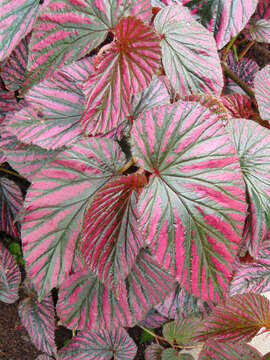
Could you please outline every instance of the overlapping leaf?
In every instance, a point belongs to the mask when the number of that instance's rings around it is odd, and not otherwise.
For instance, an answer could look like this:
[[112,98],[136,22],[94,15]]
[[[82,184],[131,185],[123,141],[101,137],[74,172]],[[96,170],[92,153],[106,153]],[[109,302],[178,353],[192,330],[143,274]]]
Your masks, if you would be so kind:
[[157,107],[141,115],[133,126],[132,133],[134,155],[142,167],[152,174],[148,185],[141,193],[138,205],[140,216],[140,224],[146,240],[151,247],[154,255],[172,274],[177,276],[179,284],[195,296],[208,300],[217,300],[222,297],[227,287],[234,260],[241,238],[246,210],[244,185],[236,152],[221,122],[215,114],[199,104],[188,102],[179,102],[174,105]]
[[157,261],[143,249],[138,256],[131,272],[125,280],[122,287],[122,291],[116,296],[101,282],[97,276],[87,270],[76,273],[67,279],[60,287],[59,298],[57,306],[57,312],[61,322],[65,324],[70,328],[89,329],[95,329],[105,328],[109,330],[119,326],[128,327],[133,326],[138,322],[144,318],[147,311],[164,298],[174,287],[174,281],[171,276],[167,273]]
[[260,329],[264,327],[269,328],[270,322],[270,303],[267,298],[258,294],[249,293],[247,294],[235,295],[235,296],[228,298],[225,304],[217,305],[209,317],[205,319],[195,338],[200,341],[213,340],[238,343],[239,342],[248,342],[257,334]]
[[144,246],[144,241],[141,233],[138,227],[138,215],[136,206],[139,193],[141,189],[145,185],[147,181],[145,176],[140,174],[132,174],[128,176],[123,176],[105,185],[99,192],[85,214],[82,235],[82,245],[81,249],[84,260],[91,270],[96,273],[105,284],[109,287],[123,281],[130,271],[133,266],[140,249]]
[[49,150],[64,146],[69,146],[77,140],[82,133],[80,125],[80,118],[83,112],[85,99],[82,90],[77,86],[75,73],[73,72],[68,79],[64,74],[57,74],[53,80],[45,80],[32,88],[25,98],[31,105],[31,107],[26,107],[14,115],[7,124],[6,129],[14,133],[21,142],[28,144],[34,144]]
[[164,338],[169,342],[173,343],[176,341],[178,345],[182,346],[193,345],[192,336],[196,329],[197,330],[199,325],[201,321],[200,319],[193,316],[192,316],[185,319],[173,321],[169,322],[164,325],[162,330]]
[[259,109],[260,114],[261,118],[270,122],[270,80],[269,82],[270,74],[270,65],[267,65],[267,66],[257,73],[255,77],[255,94]]
[[21,280],[21,274],[15,260],[6,248],[5,248],[0,241],[0,301],[10,304],[15,302],[19,298],[18,293],[19,287]]
[[13,181],[6,178],[0,178],[0,231],[3,231],[14,237],[19,237],[20,229],[20,225],[14,221],[15,219],[18,213],[18,212],[22,210],[23,202],[23,198],[22,193],[18,185]]
[[137,348],[136,345],[125,329],[121,327],[110,330],[105,330],[101,329],[97,331],[84,330],[74,337],[70,343],[62,348],[59,352],[58,355],[59,360],[110,360],[115,357],[119,360],[130,360],[135,358]]
[[257,41],[268,42],[269,44],[270,37],[270,33],[269,29],[270,23],[270,5],[269,0],[259,0],[257,7],[255,12],[251,18],[246,28],[250,31],[246,35],[247,37],[251,36],[250,37]]
[[0,20],[1,24],[0,35],[0,61],[2,61],[8,57],[19,43],[32,29],[37,17],[39,8],[39,0],[3,0],[0,5]]
[[20,318],[23,325],[26,329],[34,345],[40,350],[50,355],[56,355],[56,347],[54,337],[55,322],[54,317],[54,307],[53,300],[51,295],[44,297],[41,302],[38,301],[35,293],[35,289],[29,281],[25,283],[25,289],[29,296],[20,301],[18,308],[18,313]]
[[28,44],[30,39],[30,35],[29,35],[21,41],[11,54],[7,60],[1,67],[1,76],[5,84],[5,87],[9,90],[15,91],[22,87],[25,80],[25,75],[27,63],[28,55]]
[[231,117],[236,118],[254,119],[257,115],[252,102],[251,98],[246,95],[238,93],[232,93],[229,95],[227,95],[221,98],[221,100],[223,104],[228,111]]
[[258,42],[266,43],[270,43],[270,20],[261,19],[257,21],[255,25],[249,28],[250,34],[252,39]]
[[184,7],[180,5],[172,5],[160,10],[155,19],[154,23],[156,31],[161,35],[162,61],[165,71],[176,93],[183,95],[195,93],[210,93],[216,95],[220,95],[223,85],[223,77],[215,42],[212,36],[203,26],[193,19],[188,10]]
[[162,315],[172,319],[181,319],[193,314],[196,315],[206,315],[210,311],[213,306],[212,302],[207,302],[193,296],[186,291],[177,284],[174,291],[167,296],[163,302],[155,306],[155,307]]
[[270,139],[269,130],[254,122],[243,119],[232,119],[227,128],[231,134],[236,148],[239,155],[240,165],[243,176],[246,186],[249,202],[249,215],[246,224],[246,240],[249,251],[252,256],[257,257],[259,247],[269,229],[270,224],[269,221],[270,178]]
[[1,90],[0,88],[0,124],[4,119],[7,113],[11,111],[16,111],[21,109],[19,108],[21,108],[17,102],[15,95],[13,91],[9,91]]
[[201,0],[183,0],[183,4],[191,10],[192,14],[196,14],[202,24],[213,33],[216,40],[218,49],[220,49],[244,28],[252,14],[253,14],[257,6],[258,0],[207,0],[209,1]]
[[161,354],[164,348],[160,345],[158,344],[152,344],[148,346],[145,351],[145,360],[161,360]]
[[23,221],[22,234],[22,241],[27,270],[29,275],[42,295],[61,283],[64,278],[70,271],[74,257],[74,252],[77,247],[80,236],[83,216],[88,204],[102,187],[115,176],[123,165],[125,160],[118,145],[111,140],[101,139],[86,139],[78,142],[68,150],[62,152],[37,175],[27,193],[25,209],[26,213]]
[[241,359],[258,360],[262,360],[262,357],[256,349],[251,346],[247,344],[242,344],[236,343],[238,344],[224,342],[220,342],[211,340],[206,343],[203,347],[202,351],[200,353],[199,360],[237,360]]
[[159,41],[157,36],[150,27],[134,17],[129,17],[121,20],[115,29],[116,41],[110,44],[105,54],[100,55],[101,57],[98,67],[97,72],[93,74],[85,84],[85,90],[87,97],[87,102],[85,111],[82,117],[82,126],[85,133],[89,135],[103,134],[108,132],[117,127],[124,119],[131,109],[130,99],[131,93],[140,91],[149,84],[159,65],[160,55],[160,50]]
[[158,328],[167,321],[168,321],[168,318],[165,317],[158,313],[158,311],[154,309],[150,309],[152,310],[149,310],[145,317],[139,324],[147,328]]

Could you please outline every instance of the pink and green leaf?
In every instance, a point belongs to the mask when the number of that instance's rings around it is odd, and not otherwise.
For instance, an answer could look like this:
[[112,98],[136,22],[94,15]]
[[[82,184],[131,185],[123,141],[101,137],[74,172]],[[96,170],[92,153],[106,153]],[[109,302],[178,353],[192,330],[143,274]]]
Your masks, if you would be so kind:
[[21,280],[21,274],[17,264],[15,260],[8,250],[7,250],[0,241],[0,301],[10,304],[18,300],[19,296],[18,293]]
[[229,93],[231,94],[225,96],[221,98],[221,100],[231,117],[236,118],[253,119],[257,116],[252,99],[248,96],[244,94],[240,93]]
[[255,75],[255,94],[261,118],[268,121],[270,124],[270,79],[269,81],[270,75],[270,65],[267,65]]
[[168,295],[163,302],[155,306],[155,307],[162,315],[167,317],[171,319],[181,319],[191,315],[205,315],[210,312],[214,305],[213,303],[204,301],[191,295],[177,284],[173,292]]
[[140,166],[152,174],[148,186],[143,189],[138,204],[140,219],[140,225],[147,243],[151,246],[153,255],[179,281],[180,285],[193,295],[208,300],[216,301],[224,296],[232,270],[233,263],[240,243],[246,214],[245,191],[237,154],[233,145],[218,116],[199,104],[188,102],[179,102],[174,105],[157,107],[140,115],[132,128],[133,153]]
[[269,330],[270,326],[270,302],[266,297],[253,293],[246,293],[227,298],[225,304],[217,305],[209,316],[204,320],[195,337],[199,341],[215,340],[216,341],[239,343],[248,342],[264,327]]
[[24,286],[28,296],[20,301],[18,308],[18,313],[20,318],[23,325],[27,331],[34,345],[41,351],[46,353],[50,355],[56,355],[56,346],[54,338],[55,323],[54,316],[55,316],[53,300],[51,294],[43,298],[42,301],[38,301],[37,296],[34,288],[30,281],[26,281]]
[[190,346],[194,345],[194,342],[192,338],[193,333],[197,330],[200,325],[201,321],[198,317],[192,316],[186,318],[181,320],[177,320],[166,323],[163,327],[162,331],[163,335],[166,340],[167,341],[171,343],[176,343],[181,346]]
[[165,317],[158,313],[158,311],[153,308],[148,311],[145,317],[139,324],[147,328],[153,328],[151,329],[158,328],[163,324],[168,321],[168,318]]
[[244,343],[242,344],[237,343],[237,344],[225,342],[220,342],[212,340],[206,342],[203,347],[198,360],[237,360],[241,359],[256,360],[261,360],[263,359],[260,353],[256,349],[249,345]]
[[239,156],[240,166],[245,183],[249,204],[249,214],[246,222],[245,235],[247,246],[251,255],[256,258],[261,244],[270,227],[269,210],[270,188],[270,137],[269,130],[254,122],[243,119],[232,119],[227,128],[232,137],[234,143]]
[[7,59],[12,52],[20,42],[32,29],[35,23],[38,14],[39,8],[39,0],[6,0],[1,2],[0,7],[0,20],[1,24],[0,37],[0,61]]
[[34,282],[41,295],[45,294],[52,288],[59,285],[70,272],[74,258],[75,251],[79,245],[83,216],[87,206],[103,186],[114,177],[125,163],[125,159],[118,145],[109,139],[92,139],[82,139],[67,150],[62,151],[54,160],[38,173],[28,191],[25,206],[25,215],[22,228],[22,241],[27,270],[29,275]]
[[61,322],[70,328],[79,329],[96,329],[105,328],[109,330],[119,326],[128,327],[134,326],[138,322],[142,320],[150,309],[164,298],[174,288],[174,280],[162,267],[157,261],[143,249],[138,256],[132,270],[123,283],[121,291],[116,295],[101,282],[97,276],[86,269],[71,276],[60,285],[59,298],[57,306],[57,312]]
[[160,10],[154,20],[155,29],[161,35],[162,61],[165,72],[169,79],[176,93],[181,96],[194,93],[209,93],[215,95],[220,95],[223,85],[223,77],[219,57],[217,51],[215,42],[212,36],[203,26],[193,19],[188,10],[181,5],[173,5]]
[[17,47],[13,51],[5,63],[1,67],[1,76],[4,82],[7,89],[13,91],[17,90],[23,86],[25,79],[25,75],[27,63],[28,55],[28,44],[30,39],[30,35],[29,35],[22,40],[21,40]]
[[183,4],[189,8],[192,14],[199,18],[200,22],[210,31],[212,32],[216,40],[218,49],[222,48],[245,27],[255,10],[259,0],[207,0],[209,1],[201,0],[183,0]]
[[53,360],[55,359],[47,355],[43,354],[41,355],[40,355],[34,360]]
[[145,360],[161,360],[161,354],[164,349],[161,345],[154,343],[152,343],[152,344],[146,347],[145,354]]
[[81,251],[85,262],[93,272],[97,274],[101,280],[107,287],[116,286],[124,280],[131,270],[139,253],[140,249],[144,246],[144,241],[138,225],[137,199],[141,190],[147,181],[145,176],[141,174],[132,174],[128,176],[123,176],[106,184],[99,192],[86,212],[84,216],[81,245]]
[[88,135],[104,134],[114,129],[121,123],[131,110],[130,98],[132,93],[139,92],[149,84],[159,65],[160,57],[160,49],[158,37],[150,27],[134,17],[128,17],[121,20],[117,25],[114,31],[116,39],[105,52],[98,55],[99,59],[97,66],[97,71],[89,78],[85,84],[85,91],[87,98],[86,107],[81,119],[84,132]]
[[8,234],[14,237],[20,237],[20,224],[14,221],[17,215],[22,209],[23,205],[23,196],[19,186],[13,181],[9,179],[1,177],[0,180],[0,231],[6,232]]
[[117,358],[117,360],[131,360],[135,357],[137,349],[136,345],[125,329],[120,327],[109,330],[102,329],[95,331],[83,330],[78,333],[69,344],[65,346],[58,352],[58,360],[110,360],[113,358]]
[[8,112],[15,111],[17,111],[21,109],[20,105],[17,102],[15,94],[13,91],[7,91],[0,89],[0,124],[1,124]]

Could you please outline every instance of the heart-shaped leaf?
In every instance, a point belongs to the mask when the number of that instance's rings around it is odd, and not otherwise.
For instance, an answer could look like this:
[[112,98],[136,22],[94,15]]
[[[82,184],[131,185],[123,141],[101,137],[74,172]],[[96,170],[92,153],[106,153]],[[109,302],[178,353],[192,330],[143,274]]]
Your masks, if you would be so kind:
[[253,14],[257,6],[258,0],[186,0],[182,0],[184,5],[190,9],[192,14],[196,14],[202,24],[213,33],[216,40],[218,49],[223,48],[230,39],[239,33],[244,28],[252,14]]
[[239,343],[248,342],[258,333],[261,328],[265,327],[268,329],[270,325],[270,303],[267,298],[258,294],[250,293],[244,294],[236,295],[227,299],[225,304],[221,304],[214,308],[213,312],[205,319],[195,337],[199,341],[213,340]]
[[5,248],[0,241],[0,301],[10,304],[15,302],[19,298],[18,293],[19,287],[21,280],[21,274],[15,260],[6,248]]
[[202,25],[195,21],[186,8],[180,5],[173,5],[159,11],[155,19],[154,23],[156,31],[161,35],[162,61],[165,71],[175,91],[182,96],[187,94],[198,93],[210,93],[216,95],[220,95],[223,85],[223,77],[219,57],[217,51],[215,42],[211,34]]
[[82,219],[87,206],[100,189],[117,174],[119,169],[124,165],[125,159],[117,143],[107,139],[96,139],[83,139],[68,150],[63,151],[37,175],[27,193],[22,230],[22,241],[27,270],[29,275],[34,282],[41,295],[45,294],[52,288],[59,285],[70,271],[74,257],[74,252],[78,247],[81,231]]
[[259,111],[262,118],[262,119],[267,120],[270,124],[270,69],[270,65],[266,65],[262,70],[256,73],[254,87],[255,85],[255,94],[258,105]]
[[232,119],[227,128],[231,135],[237,151],[239,155],[240,166],[246,186],[249,202],[249,215],[246,224],[246,240],[249,251],[252,256],[257,257],[259,247],[269,229],[270,224],[269,213],[270,185],[270,137],[269,130],[254,122],[243,119]]
[[114,358],[118,360],[129,360],[134,359],[137,349],[136,345],[130,337],[125,329],[120,327],[109,330],[104,330],[102,329],[95,331],[84,330],[79,332],[79,334],[75,336],[69,344],[65,346],[58,352],[58,360],[110,360]]
[[97,72],[94,73],[85,84],[85,92],[87,96],[87,101],[86,108],[82,117],[82,125],[83,129],[87,135],[103,134],[108,132],[117,127],[124,119],[131,109],[130,99],[131,93],[140,91],[149,84],[159,65],[160,57],[160,49],[158,37],[151,28],[135,17],[128,17],[121,20],[114,30],[116,39],[109,47],[106,52],[99,55],[100,59],[97,66]]
[[147,181],[145,176],[140,174],[132,174],[112,181],[104,186],[98,193],[84,217],[82,237],[82,246],[81,250],[85,262],[93,272],[95,272],[106,285],[110,287],[124,280],[130,271],[140,250],[144,245],[144,241],[141,233],[138,227],[138,215],[136,205],[139,193]]
[[59,298],[57,305],[57,312],[61,322],[70,328],[89,329],[95,329],[106,328],[107,330],[115,328],[119,326],[129,327],[133,326],[144,318],[148,310],[163,299],[174,288],[174,280],[161,266],[157,261],[143,249],[138,256],[132,270],[123,283],[121,291],[116,295],[101,282],[98,277],[86,269],[71,276],[60,285]]
[[161,345],[157,344],[152,344],[148,346],[147,347],[145,351],[145,360],[161,360],[161,354],[164,349]]
[[51,295],[44,297],[41,302],[39,302],[33,286],[30,282],[30,280],[25,282],[24,287],[29,296],[20,301],[18,308],[18,313],[22,323],[26,329],[34,345],[40,350],[50,355],[56,355],[56,347],[54,339],[54,331],[55,327],[54,314],[55,316],[53,300]]
[[202,351],[200,353],[199,360],[237,360],[241,359],[256,360],[262,360],[262,356],[260,355],[258,351],[251,346],[247,344],[242,344],[237,343],[237,344],[225,342],[220,342],[212,340],[207,342],[203,347]]
[[0,178],[0,215],[1,213],[0,220],[0,231],[3,231],[14,237],[20,237],[20,224],[14,221],[18,213],[22,210],[23,204],[23,198],[22,193],[18,185],[13,181],[6,178]]
[[207,300],[217,300],[224,295],[241,238],[246,213],[245,192],[237,154],[218,116],[199,104],[187,102],[179,102],[174,105],[157,107],[140,115],[134,124],[132,132],[134,155],[142,167],[152,174],[148,186],[143,189],[138,204],[140,216],[140,224],[146,240],[152,248],[153,254],[161,264],[176,276],[181,286],[197,297]]
[[39,8],[39,0],[7,0],[1,2],[0,7],[0,20],[1,24],[0,37],[0,61],[2,61],[8,57],[19,43],[32,29],[35,23]]
[[210,312],[211,308],[215,305],[213,303],[204,301],[191,295],[177,284],[173,292],[168,295],[163,302],[155,306],[155,307],[162,315],[167,317],[171,319],[180,319],[185,318],[190,315],[205,315]]

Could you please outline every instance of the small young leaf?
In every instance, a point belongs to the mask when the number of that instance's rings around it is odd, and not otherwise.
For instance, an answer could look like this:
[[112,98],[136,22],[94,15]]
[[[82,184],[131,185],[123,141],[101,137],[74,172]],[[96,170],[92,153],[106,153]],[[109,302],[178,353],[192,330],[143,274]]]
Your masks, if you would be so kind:
[[133,152],[140,166],[152,174],[147,185],[141,193],[138,204],[141,229],[157,260],[167,268],[173,276],[177,276],[180,285],[193,295],[208,300],[215,301],[224,296],[240,241],[241,241],[246,209],[244,185],[236,152],[218,116],[199,104],[180,101],[174,105],[156,107],[140,115],[134,124],[132,131]]
[[40,350],[50,355],[56,355],[56,347],[54,339],[54,331],[55,327],[54,318],[54,309],[53,300],[51,295],[44,297],[41,302],[38,301],[35,292],[34,286],[29,281],[25,281],[25,289],[28,293],[28,297],[27,297],[20,301],[18,308],[18,312],[22,323],[26,329],[34,345]]
[[138,225],[137,199],[141,190],[147,181],[145,176],[141,174],[132,174],[128,176],[123,176],[106,184],[99,192],[84,215],[81,245],[81,251],[85,262],[93,272],[95,272],[108,287],[115,286],[126,278],[132,267],[140,250],[144,245],[144,241]]
[[68,345],[64,346],[58,353],[58,360],[110,360],[114,358],[118,360],[131,360],[135,357],[137,348],[135,343],[130,337],[124,328],[120,327],[110,330],[104,330],[102,329],[95,331],[84,330],[79,332]]
[[57,312],[61,322],[70,328],[81,329],[98,329],[102,328],[111,329],[119,326],[128,327],[134,326],[138,322],[142,320],[149,309],[162,300],[173,288],[174,284],[174,280],[161,266],[157,261],[143,249],[138,256],[134,265],[130,273],[124,281],[121,291],[116,295],[101,282],[98,277],[86,269],[71,276],[60,285],[59,298],[57,305]]
[[87,98],[86,107],[81,119],[84,132],[88,135],[104,134],[117,127],[124,119],[131,109],[130,99],[131,93],[139,92],[149,84],[159,65],[161,51],[158,37],[152,29],[141,21],[133,17],[128,17],[121,20],[115,29],[116,40],[110,44],[109,48],[99,61],[96,71],[85,84],[85,91]]
[[194,331],[198,329],[200,323],[200,319],[195,317],[188,317],[188,318],[181,320],[177,320],[166,323],[163,327],[163,335],[166,340],[172,343],[177,342],[177,344],[181,346],[192,345],[192,336],[194,332]]
[[15,302],[19,298],[18,293],[19,287],[21,280],[21,274],[15,260],[6,248],[5,248],[0,241],[0,301],[10,304]]
[[21,191],[18,185],[13,181],[6,178],[0,178],[0,231],[5,232],[14,237],[20,237],[20,224],[14,221],[18,213],[22,210],[23,204],[23,196]]
[[107,139],[96,139],[82,139],[70,148],[59,153],[54,160],[41,170],[34,180],[27,193],[22,230],[22,243],[28,274],[34,282],[41,296],[45,294],[52,288],[59,285],[70,271],[79,242],[83,216],[88,204],[102,187],[116,175],[125,162],[125,158],[117,143]]
[[218,305],[208,317],[203,322],[195,337],[196,340],[201,341],[211,340],[231,342],[248,342],[258,333],[261,328],[265,327],[268,329],[270,326],[270,303],[267,298],[258,294],[250,293],[245,294],[236,295],[227,299],[225,304]]
[[256,349],[249,345],[244,343],[236,343],[236,344],[228,342],[220,342],[213,340],[207,341],[202,350],[199,357],[199,360],[237,360],[241,359],[252,360],[262,360],[262,357]]
[[145,351],[145,360],[161,360],[161,354],[164,349],[161,345],[157,344],[152,344],[148,346]]
[[262,119],[267,120],[270,124],[270,79],[269,81],[270,75],[270,65],[267,65],[261,70],[256,74],[254,86],[255,86],[255,94],[258,105],[259,111],[262,118]]
[[244,28],[252,14],[253,14],[257,6],[258,0],[194,0],[182,0],[184,5],[190,9],[192,14],[196,14],[202,24],[213,33],[216,40],[218,49],[223,48],[230,39],[239,33]]
[[[200,24],[194,20],[187,9],[180,5],[173,5],[159,11],[154,21],[155,29],[161,36],[162,62],[166,73],[175,91],[181,96],[194,93],[208,93],[216,95],[220,95],[223,85],[223,79],[221,67],[214,39],[209,32]],[[198,43],[198,33],[200,41]]]
[[0,61],[5,60],[12,52],[19,43],[32,29],[35,23],[39,8],[39,0],[7,0],[1,2],[0,7],[0,20],[1,24],[0,35]]

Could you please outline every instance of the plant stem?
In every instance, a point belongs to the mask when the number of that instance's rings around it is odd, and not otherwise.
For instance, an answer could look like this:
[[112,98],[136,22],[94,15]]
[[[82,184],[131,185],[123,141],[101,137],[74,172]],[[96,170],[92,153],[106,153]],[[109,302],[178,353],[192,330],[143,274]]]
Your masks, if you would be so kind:
[[131,160],[126,163],[119,171],[121,174],[123,173],[133,165],[134,165],[136,161],[134,157],[132,157]]
[[234,44],[238,36],[238,33],[236,36],[232,38],[226,47],[222,57],[222,60],[225,61],[227,57],[230,50]]
[[252,40],[242,51],[239,56],[239,60],[241,60],[246,54],[255,43],[255,40]]
[[17,173],[11,170],[4,168],[0,166],[0,171],[1,171],[14,176],[24,180],[26,180],[24,177]]
[[254,91],[247,86],[236,74],[232,71],[224,61],[221,62],[221,63],[223,67],[225,75],[226,75],[230,78],[245,91],[246,94],[250,96],[250,97],[255,99],[255,95]]

